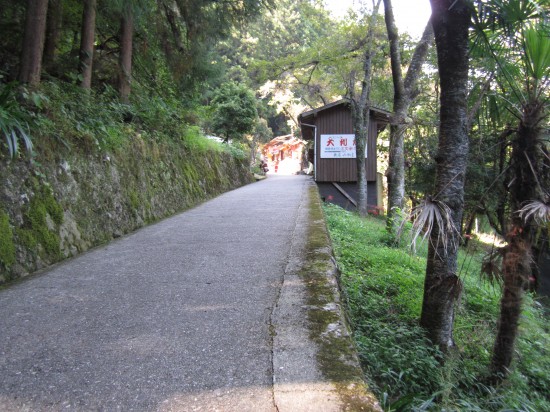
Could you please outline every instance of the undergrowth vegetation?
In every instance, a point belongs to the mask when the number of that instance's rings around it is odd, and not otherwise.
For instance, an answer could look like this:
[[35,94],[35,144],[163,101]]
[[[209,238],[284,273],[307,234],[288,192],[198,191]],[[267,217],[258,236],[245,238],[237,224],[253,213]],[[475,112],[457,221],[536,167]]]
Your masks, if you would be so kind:
[[[194,152],[217,151],[226,151],[239,158],[246,158],[245,150],[240,144],[228,145],[206,138],[199,127],[200,119],[195,118],[192,110],[174,97],[161,97],[136,87],[130,104],[120,103],[116,90],[106,85],[101,92],[91,90],[85,91],[76,85],[55,81],[41,83],[40,87],[30,92],[23,88],[15,88],[10,85],[0,84],[0,95],[4,96],[0,103],[2,124],[1,130],[8,135],[0,141],[0,145],[8,146],[9,150],[2,153],[12,156],[18,152],[12,147],[21,139],[28,148],[33,149],[31,141],[40,146],[40,140],[52,139],[68,149],[105,152],[113,151],[125,146],[135,136],[156,141],[169,141],[179,143],[183,150],[187,149]],[[19,108],[16,113],[5,109],[13,106]],[[31,131],[26,133],[22,124],[28,124]],[[2,126],[4,124],[11,124],[12,130]]]
[[336,206],[326,205],[325,210],[330,234],[341,275],[340,281],[355,339],[367,379],[386,411],[417,410],[472,411],[550,411],[550,359],[548,349],[550,341],[549,324],[541,306],[530,297],[524,309],[517,348],[517,358],[509,379],[500,387],[492,387],[488,382],[488,370],[499,308],[500,288],[480,278],[480,268],[484,248],[472,248],[461,252],[459,263],[459,275],[464,284],[464,290],[455,321],[455,338],[458,348],[442,363],[443,356],[426,338],[423,331],[418,325],[421,309],[426,260],[426,244],[417,249],[417,255],[412,255],[407,247],[392,247],[385,230],[385,220],[371,217],[363,219]]

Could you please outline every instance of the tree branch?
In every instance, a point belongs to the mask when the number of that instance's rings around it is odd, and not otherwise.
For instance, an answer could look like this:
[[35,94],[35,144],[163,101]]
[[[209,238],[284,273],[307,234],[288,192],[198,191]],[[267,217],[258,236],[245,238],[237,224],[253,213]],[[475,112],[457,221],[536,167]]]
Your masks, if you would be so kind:
[[405,90],[403,80],[399,35],[394,16],[392,4],[391,0],[384,0],[385,16],[385,20],[389,43],[390,45],[390,54],[392,78],[394,87],[394,101],[398,101],[402,99],[405,94]]
[[422,66],[426,60],[427,54],[434,41],[434,34],[432,24],[430,19],[425,28],[422,36],[413,54],[404,83],[404,87],[408,96],[412,97],[415,92],[416,86],[421,73]]

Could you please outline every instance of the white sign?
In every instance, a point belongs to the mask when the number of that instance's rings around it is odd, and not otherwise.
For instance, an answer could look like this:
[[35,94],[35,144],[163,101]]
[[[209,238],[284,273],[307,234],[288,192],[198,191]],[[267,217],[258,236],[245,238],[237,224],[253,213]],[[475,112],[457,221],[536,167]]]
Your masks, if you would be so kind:
[[356,144],[355,135],[351,134],[322,134],[320,137],[320,158],[356,158]]

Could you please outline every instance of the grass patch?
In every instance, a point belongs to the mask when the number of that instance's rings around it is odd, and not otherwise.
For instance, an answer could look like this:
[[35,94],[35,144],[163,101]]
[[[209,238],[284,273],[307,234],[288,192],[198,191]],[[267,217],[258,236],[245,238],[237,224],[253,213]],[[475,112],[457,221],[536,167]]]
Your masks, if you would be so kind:
[[521,333],[517,346],[518,354],[511,377],[500,387],[494,388],[486,384],[499,307],[500,291],[479,277],[482,253],[478,251],[462,251],[459,258],[459,275],[464,283],[464,293],[456,313],[455,334],[458,350],[442,364],[442,354],[430,344],[418,324],[421,308],[426,262],[426,246],[419,247],[417,256],[411,255],[406,247],[397,248],[388,246],[384,220],[371,217],[363,219],[336,206],[326,205],[324,210],[341,276],[340,281],[363,367],[368,381],[386,410],[498,411],[503,410],[550,411],[549,382],[550,359],[547,350],[550,341],[548,322],[539,306],[528,296],[522,318]]

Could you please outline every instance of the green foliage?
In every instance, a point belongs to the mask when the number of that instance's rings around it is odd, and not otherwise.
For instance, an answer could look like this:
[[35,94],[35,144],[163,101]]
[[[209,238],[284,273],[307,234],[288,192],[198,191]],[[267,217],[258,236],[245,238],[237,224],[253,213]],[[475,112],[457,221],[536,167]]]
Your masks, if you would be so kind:
[[234,157],[237,159],[243,160],[247,158],[249,149],[248,148],[245,144],[237,142],[235,142],[225,145],[224,150],[229,153]]
[[546,93],[550,63],[550,27],[548,23],[548,0],[515,0],[509,1],[493,0],[486,3],[475,16],[475,36],[474,51],[479,55],[491,56],[491,63],[496,66],[496,74],[495,79],[505,96],[507,105],[516,105],[534,101]]
[[[286,5],[289,11],[281,15],[289,20],[300,19],[306,25],[313,19],[321,24],[311,24],[305,32],[309,34],[307,39],[300,42],[295,40],[298,35],[293,36],[293,31],[283,30],[281,34],[273,34],[269,40],[289,37],[286,45],[269,52],[266,57],[260,56],[251,62],[254,72],[258,78],[264,81],[268,79],[277,83],[275,90],[270,91],[273,102],[279,105],[283,104],[288,113],[290,104],[281,100],[277,95],[284,91],[295,100],[306,106],[317,107],[348,94],[350,84],[360,83],[356,75],[362,72],[364,54],[366,43],[367,23],[368,19],[364,16],[351,16],[346,21],[333,22],[322,10],[310,4],[315,11],[304,15],[291,13],[295,8],[308,9],[302,4]],[[393,93],[391,87],[391,77],[387,75],[388,61],[382,53],[377,53],[374,57],[373,91],[371,97],[372,104],[378,107],[386,107],[392,103],[387,97]],[[383,19],[381,14],[376,22],[375,37],[378,49],[383,49],[386,42]],[[306,107],[302,106],[296,115]]]
[[222,145],[218,142],[214,140],[208,139],[203,135],[198,126],[187,126],[184,131],[182,138],[184,146],[194,152],[199,153],[204,153],[209,151],[216,152],[220,152],[225,150]]
[[226,141],[234,139],[239,140],[243,139],[244,135],[252,132],[257,118],[256,100],[252,91],[245,86],[230,82],[223,85],[216,91],[212,100],[212,104],[214,111],[212,122],[212,129],[217,133],[224,137]]
[[13,238],[13,233],[12,229],[10,225],[9,216],[2,210],[0,210],[0,263],[6,267],[8,267],[14,264],[16,259],[15,250],[15,246]]
[[4,138],[4,142],[7,146],[10,156],[15,157],[19,151],[19,140],[23,141],[26,148],[30,153],[33,147],[27,123],[28,114],[17,101],[15,95],[16,87],[15,83],[5,85],[0,83],[0,133]]
[[544,82],[545,78],[547,79],[550,74],[550,40],[548,36],[550,33],[547,27],[541,26],[539,27],[529,27],[524,30],[523,36],[525,55],[525,61],[526,71],[531,78],[535,81],[534,89],[539,91],[538,82]]
[[548,410],[550,403],[548,396],[548,378],[544,371],[550,367],[547,349],[549,342],[548,321],[536,305],[527,304],[523,315],[521,337],[518,345],[521,355],[509,380],[503,387],[493,388],[485,383],[498,316],[499,292],[479,278],[481,255],[462,250],[459,260],[459,274],[464,283],[464,295],[457,313],[455,332],[458,350],[442,363],[442,354],[426,340],[423,330],[416,325],[421,309],[424,275],[426,264],[426,247],[419,250],[419,256],[411,256],[406,248],[388,247],[384,222],[376,218],[362,219],[335,206],[326,205],[325,210],[328,225],[341,276],[340,280],[356,342],[367,378],[378,394],[381,402],[387,410],[466,410],[495,411],[504,409],[533,411]]
[[267,119],[259,118],[255,125],[253,133],[255,141],[261,143],[266,143],[273,139],[273,133],[272,129],[268,126]]
[[129,134],[125,127],[124,118],[132,117],[132,107],[127,106],[119,103],[115,91],[108,87],[103,93],[99,94],[92,91],[87,92],[72,84],[56,82],[44,82],[41,86],[42,93],[47,96],[48,100],[41,109],[36,111],[36,123],[43,138],[55,138],[72,148],[110,150],[120,146],[122,142]]
[[207,139],[196,125],[188,124],[199,120],[188,114],[189,110],[177,99],[169,94],[165,97],[150,95],[147,89],[136,87],[130,104],[121,104],[118,100],[115,89],[108,87],[101,93],[90,91],[86,92],[74,85],[57,82],[44,82],[41,86],[42,99],[40,108],[35,106],[34,118],[41,136],[46,139],[53,139],[74,150],[97,151],[101,152],[121,150],[130,140],[138,144],[141,139],[148,139],[160,142],[175,142],[180,145],[182,150],[187,149],[201,153],[211,150],[217,152],[225,150],[218,142]]

